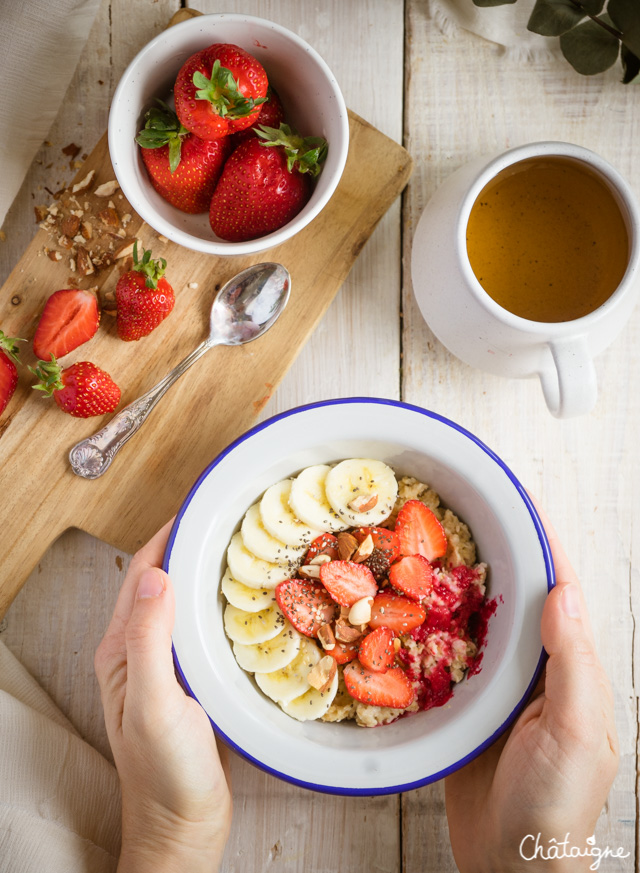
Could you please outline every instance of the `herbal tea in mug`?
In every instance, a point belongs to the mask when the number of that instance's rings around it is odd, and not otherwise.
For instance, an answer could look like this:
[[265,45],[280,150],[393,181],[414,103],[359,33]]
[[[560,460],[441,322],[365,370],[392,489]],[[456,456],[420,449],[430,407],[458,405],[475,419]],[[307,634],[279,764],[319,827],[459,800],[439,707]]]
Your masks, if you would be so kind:
[[466,238],[469,261],[475,275],[486,293],[505,309],[520,317],[536,322],[566,322],[575,320],[596,310],[614,293],[624,276],[629,260],[629,241],[626,224],[616,197],[602,177],[585,163],[561,156],[544,156],[516,162],[496,175],[483,189],[473,204],[467,226]]

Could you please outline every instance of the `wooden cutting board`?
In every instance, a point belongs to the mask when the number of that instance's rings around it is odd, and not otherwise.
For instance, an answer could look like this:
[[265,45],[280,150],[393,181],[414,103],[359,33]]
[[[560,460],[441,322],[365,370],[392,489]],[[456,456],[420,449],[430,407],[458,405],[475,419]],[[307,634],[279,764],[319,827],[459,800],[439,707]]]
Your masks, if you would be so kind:
[[[200,254],[160,240],[117,192],[111,198],[97,198],[91,191],[77,195],[82,208],[88,203],[93,214],[112,201],[119,215],[132,214],[125,232],[168,261],[167,275],[176,292],[176,307],[168,320],[142,341],[124,344],[115,334],[115,319],[103,313],[97,336],[64,359],[65,364],[88,359],[108,371],[122,389],[122,407],[152,386],[207,335],[208,311],[216,288],[252,263],[268,260],[282,262],[293,276],[291,298],[281,318],[264,337],[244,347],[211,349],[162,399],[138,435],[125,445],[102,478],[89,482],[73,475],[67,459],[69,448],[104,425],[110,416],[81,420],[63,414],[52,401],[32,390],[33,378],[26,367],[36,362],[29,342],[21,347],[20,385],[0,420],[0,524],[3,557],[0,567],[0,618],[50,544],[69,527],[77,527],[125,551],[134,552],[177,510],[192,483],[217,453],[252,424],[327,309],[380,218],[407,183],[413,162],[405,150],[359,117],[350,112],[350,151],[345,171],[336,192],[321,214],[292,240],[261,255],[223,258]],[[45,299],[58,288],[69,287],[69,254],[47,230],[40,229],[0,291],[0,326],[7,335],[31,339]],[[96,174],[92,188],[114,179],[105,134],[77,174],[77,183],[93,168]],[[115,287],[123,261],[77,282],[80,287],[98,286],[101,297]],[[49,260],[45,247],[65,254],[60,262]]]

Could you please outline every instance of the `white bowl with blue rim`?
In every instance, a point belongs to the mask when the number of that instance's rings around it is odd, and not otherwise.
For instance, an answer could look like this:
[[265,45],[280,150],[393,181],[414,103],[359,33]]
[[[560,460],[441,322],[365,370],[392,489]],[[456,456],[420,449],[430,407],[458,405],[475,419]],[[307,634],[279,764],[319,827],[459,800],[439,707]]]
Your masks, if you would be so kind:
[[[364,398],[327,401],[291,410],[252,428],[215,458],[191,489],[175,520],[163,562],[176,590],[176,619],[173,637],[175,667],[186,690],[204,707],[218,736],[244,758],[283,780],[317,791],[348,795],[376,795],[403,792],[437,780],[466,764],[483,751],[515,721],[540,675],[545,661],[539,628],[544,600],[555,582],[552,558],[543,526],[523,486],[503,461],[469,431],[436,413],[395,401]],[[488,597],[497,599],[497,608],[489,623],[481,670],[457,685],[450,701],[442,707],[420,712],[378,729],[360,728],[353,722],[294,721],[259,690],[251,675],[239,668],[223,628],[224,599],[219,590],[227,546],[245,513],[270,485],[313,464],[332,463],[351,457],[381,458],[400,476],[409,475],[431,485],[449,507],[470,526],[480,559],[489,565]]]
[[[244,14],[217,13],[192,17],[160,33],[139,52],[124,72],[112,99],[108,128],[109,152],[116,177],[131,206],[151,227],[171,240],[190,249],[219,256],[252,254],[281,244],[296,234],[318,215],[332,196],[340,180],[346,162],[349,143],[349,124],[347,108],[335,77],[322,57],[297,34],[274,22]],[[328,154],[309,201],[291,221],[274,232],[256,239],[239,242],[223,241],[212,232],[207,214],[192,215],[182,212],[163,199],[152,186],[135,140],[137,133],[144,125],[145,112],[160,98],[171,103],[171,94],[178,72],[190,56],[214,43],[231,43],[245,49],[262,64],[271,84],[279,94],[288,118],[302,135],[324,137],[329,144]]]

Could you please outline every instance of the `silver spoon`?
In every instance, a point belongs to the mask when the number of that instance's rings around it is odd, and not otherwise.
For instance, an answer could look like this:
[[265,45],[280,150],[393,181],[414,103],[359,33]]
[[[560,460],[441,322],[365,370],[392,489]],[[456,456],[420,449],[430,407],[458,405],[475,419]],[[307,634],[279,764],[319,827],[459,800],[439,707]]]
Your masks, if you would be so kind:
[[177,379],[208,350],[217,345],[240,345],[256,339],[268,330],[281,314],[289,298],[291,279],[287,269],[278,263],[261,263],[245,269],[224,285],[214,299],[210,314],[210,330],[208,338],[203,342],[156,385],[113,417],[106,426],[92,436],[79,442],[70,450],[69,459],[74,473],[86,479],[96,479],[106,471],[118,451],[140,428],[158,401]]

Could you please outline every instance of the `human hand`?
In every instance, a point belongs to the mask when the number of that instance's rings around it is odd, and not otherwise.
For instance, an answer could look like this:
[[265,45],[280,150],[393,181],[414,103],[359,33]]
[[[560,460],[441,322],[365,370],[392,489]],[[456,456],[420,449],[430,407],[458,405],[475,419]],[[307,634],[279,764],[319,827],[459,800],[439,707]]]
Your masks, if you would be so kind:
[[445,780],[446,808],[454,857],[461,873],[541,873],[587,871],[594,859],[586,857],[560,860],[524,860],[519,847],[527,834],[533,837],[522,846],[525,857],[533,857],[538,832],[545,848],[552,837],[559,842],[571,835],[566,852],[573,846],[586,847],[615,776],[619,760],[611,686],[596,653],[592,631],[578,579],[547,517],[538,509],[548,536],[556,571],[556,587],[549,593],[544,607],[541,626],[542,642],[549,656],[544,676],[527,706],[508,735],[502,738],[476,759]]
[[175,678],[171,647],[175,607],[173,589],[168,575],[159,569],[169,533],[171,522],[132,558],[109,627],[95,655],[95,667],[101,691],[107,731],[119,775],[122,793],[122,846],[118,873],[159,873],[217,871],[231,825],[231,799],[227,766],[221,763],[215,737],[206,713],[195,700],[185,695]]

